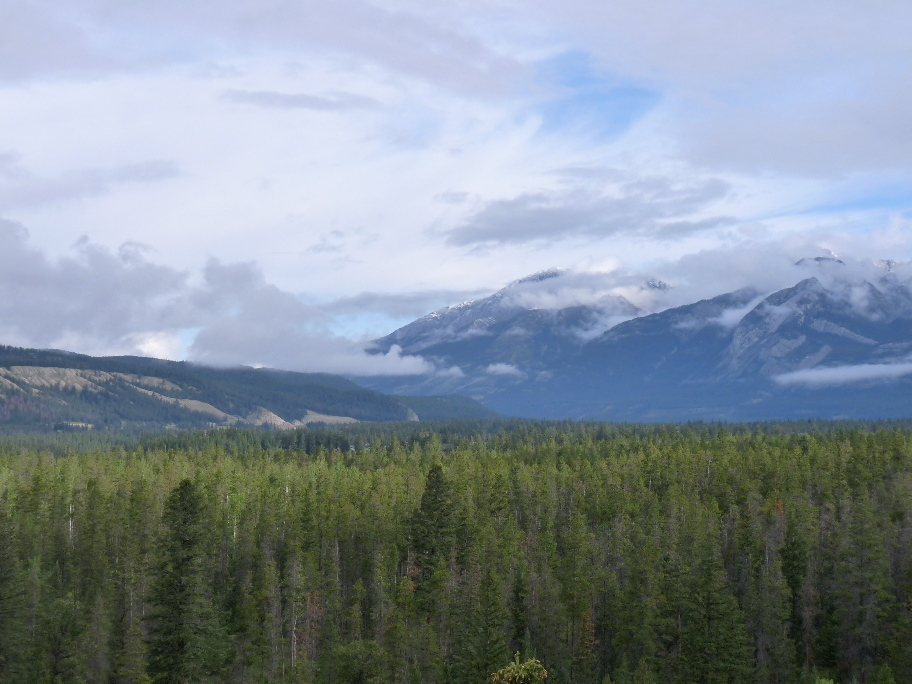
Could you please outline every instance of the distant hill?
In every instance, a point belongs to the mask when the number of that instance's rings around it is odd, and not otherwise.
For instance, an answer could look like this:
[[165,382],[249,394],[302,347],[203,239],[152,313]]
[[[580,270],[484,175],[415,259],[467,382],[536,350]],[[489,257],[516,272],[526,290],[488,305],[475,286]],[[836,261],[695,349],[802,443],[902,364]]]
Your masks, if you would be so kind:
[[[873,282],[854,277],[840,260],[822,258],[795,264],[816,274],[773,294],[744,290],[646,315],[621,297],[608,297],[592,305],[551,308],[522,306],[528,290],[560,285],[561,271],[550,271],[516,282],[488,298],[452,306],[426,316],[375,342],[379,353],[399,344],[405,354],[418,354],[454,372],[430,376],[357,378],[364,386],[399,394],[466,393],[501,413],[534,418],[579,418],[632,421],[701,420],[758,420],[824,418],[912,418],[912,290],[891,272],[892,262],[882,262],[880,274]],[[649,282],[648,287],[666,288],[663,283]]]
[[358,385],[340,376],[318,373],[302,373],[245,367],[222,369],[140,357],[94,357],[55,350],[39,350],[0,346],[0,431],[85,430],[123,430],[208,427],[223,425],[262,426],[283,429],[312,424],[334,424],[371,421],[435,420],[453,418],[492,418],[498,414],[466,396],[393,397]]

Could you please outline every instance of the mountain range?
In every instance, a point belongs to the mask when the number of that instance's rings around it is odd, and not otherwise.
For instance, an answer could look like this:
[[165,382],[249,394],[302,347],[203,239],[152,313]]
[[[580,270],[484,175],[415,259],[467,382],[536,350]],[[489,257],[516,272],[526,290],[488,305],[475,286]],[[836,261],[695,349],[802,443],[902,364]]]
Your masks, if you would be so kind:
[[150,429],[239,425],[285,429],[312,424],[510,416],[624,421],[753,420],[824,418],[907,418],[912,416],[912,291],[907,273],[912,265],[882,262],[862,275],[836,258],[815,258],[797,263],[804,276],[792,285],[769,292],[746,288],[683,305],[661,307],[675,289],[656,279],[583,298],[572,296],[575,275],[555,268],[515,281],[491,296],[437,310],[373,342],[370,351],[385,354],[397,346],[403,355],[421,356],[438,370],[422,375],[355,377],[241,367],[219,368],[140,357],[93,357],[62,351],[0,347],[0,431],[56,429]]
[[[906,417],[912,415],[912,289],[897,273],[896,262],[880,262],[874,279],[861,278],[837,258],[819,257],[796,264],[809,276],[771,293],[748,288],[652,313],[642,311],[620,294],[606,294],[594,302],[561,306],[557,296],[566,273],[555,268],[515,282],[490,297],[437,310],[374,342],[375,352],[386,352],[398,344],[404,354],[416,354],[434,362],[440,371],[431,375],[355,378],[359,384],[386,392],[409,395],[465,393],[500,413],[537,418],[580,418],[630,421]],[[640,289],[662,291],[670,286],[655,280],[642,283]],[[549,292],[557,304],[549,307]]]
[[340,376],[318,373],[302,373],[241,367],[222,369],[142,357],[93,357],[62,351],[0,347],[0,431],[83,430],[155,430],[165,428],[200,428],[231,425],[285,429],[314,424],[340,424],[364,421],[401,421],[425,419],[489,418],[497,415],[466,396],[395,397],[364,388]]

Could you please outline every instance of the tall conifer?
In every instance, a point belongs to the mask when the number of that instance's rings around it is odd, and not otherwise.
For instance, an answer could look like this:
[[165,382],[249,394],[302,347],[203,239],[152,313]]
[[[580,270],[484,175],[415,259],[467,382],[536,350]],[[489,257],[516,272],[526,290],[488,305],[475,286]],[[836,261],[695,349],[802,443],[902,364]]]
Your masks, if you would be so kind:
[[424,490],[419,507],[410,520],[410,542],[418,572],[414,578],[418,607],[428,612],[433,610],[436,597],[431,589],[433,584],[432,579],[436,568],[440,561],[448,559],[454,540],[456,522],[451,487],[445,479],[441,465],[435,464],[430,468],[426,478]]
[[0,681],[12,683],[18,681],[23,663],[25,603],[25,591],[14,546],[13,528],[11,520],[5,511],[0,510]]
[[718,538],[711,529],[699,534],[693,552],[694,558],[683,587],[683,618],[680,641],[679,670],[681,683],[699,682],[703,684],[741,684],[751,678],[751,664],[744,616],[731,590],[722,563]]
[[164,533],[159,550],[160,554],[149,599],[151,609],[149,635],[148,670],[154,684],[186,684],[206,681],[220,669],[224,663],[225,644],[218,620],[207,592],[202,528],[203,506],[202,498],[191,480],[183,480],[167,499],[163,513]]

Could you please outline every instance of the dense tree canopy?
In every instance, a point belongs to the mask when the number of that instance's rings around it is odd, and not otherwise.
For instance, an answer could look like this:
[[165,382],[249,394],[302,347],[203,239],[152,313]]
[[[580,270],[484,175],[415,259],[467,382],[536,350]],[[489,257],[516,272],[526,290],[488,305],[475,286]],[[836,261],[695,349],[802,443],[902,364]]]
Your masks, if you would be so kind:
[[7,682],[353,682],[480,684],[515,659],[540,661],[551,683],[803,683],[825,678],[845,684],[912,681],[912,435],[904,431],[831,430],[811,435],[687,428],[523,423],[492,431],[408,426],[379,433],[300,431],[289,436],[229,431],[53,454],[20,440],[0,446],[0,680]]

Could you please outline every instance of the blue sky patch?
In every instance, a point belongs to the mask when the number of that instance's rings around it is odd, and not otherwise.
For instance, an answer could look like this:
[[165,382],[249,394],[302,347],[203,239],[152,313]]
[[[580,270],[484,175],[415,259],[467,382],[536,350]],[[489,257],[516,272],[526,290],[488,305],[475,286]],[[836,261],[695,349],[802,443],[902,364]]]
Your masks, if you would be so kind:
[[580,52],[569,52],[540,63],[538,81],[553,90],[554,97],[543,104],[540,109],[543,119],[542,130],[548,133],[562,131],[577,132],[604,139],[617,137],[660,102],[662,96],[657,92],[600,72],[593,67],[592,59],[588,54]]

